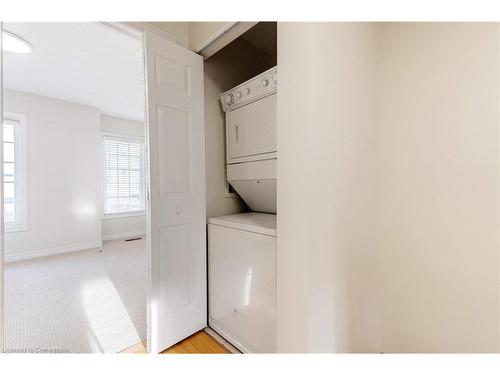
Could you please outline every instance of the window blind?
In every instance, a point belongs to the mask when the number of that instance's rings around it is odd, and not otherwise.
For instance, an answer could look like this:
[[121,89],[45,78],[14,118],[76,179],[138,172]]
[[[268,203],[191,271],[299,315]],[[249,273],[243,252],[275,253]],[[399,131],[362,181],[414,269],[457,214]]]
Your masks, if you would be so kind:
[[105,136],[104,141],[105,172],[104,201],[104,214],[110,214],[131,213],[145,210],[144,166],[144,145],[142,141],[134,139]]
[[4,222],[8,224],[16,222],[16,191],[15,187],[16,179],[16,166],[15,153],[16,149],[15,138],[15,127],[19,126],[19,122],[14,120],[5,119],[3,126],[3,146],[4,168]]
[[4,228],[6,232],[21,231],[27,230],[28,209],[27,186],[27,155],[26,132],[27,116],[20,113],[4,112],[3,125],[3,172],[4,182],[3,186],[4,190],[3,202],[4,212]]

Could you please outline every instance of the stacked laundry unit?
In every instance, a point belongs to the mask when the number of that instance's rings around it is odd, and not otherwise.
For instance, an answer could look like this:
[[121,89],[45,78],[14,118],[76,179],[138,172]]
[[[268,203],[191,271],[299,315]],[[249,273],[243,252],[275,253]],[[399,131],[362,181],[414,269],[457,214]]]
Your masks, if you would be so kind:
[[272,353],[276,351],[276,167],[277,158],[276,137],[276,113],[277,66],[220,95],[226,115],[227,178],[229,182],[253,212],[209,218],[208,223],[209,280],[209,325],[242,352]]

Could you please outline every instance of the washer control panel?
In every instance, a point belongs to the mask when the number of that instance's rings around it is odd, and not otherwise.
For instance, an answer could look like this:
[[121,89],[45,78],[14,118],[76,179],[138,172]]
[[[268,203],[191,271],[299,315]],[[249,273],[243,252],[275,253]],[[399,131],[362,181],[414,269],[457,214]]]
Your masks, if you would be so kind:
[[230,111],[238,108],[264,97],[272,94],[277,91],[277,82],[278,78],[277,67],[274,67],[243,83],[236,87],[221,94],[220,96],[224,111]]

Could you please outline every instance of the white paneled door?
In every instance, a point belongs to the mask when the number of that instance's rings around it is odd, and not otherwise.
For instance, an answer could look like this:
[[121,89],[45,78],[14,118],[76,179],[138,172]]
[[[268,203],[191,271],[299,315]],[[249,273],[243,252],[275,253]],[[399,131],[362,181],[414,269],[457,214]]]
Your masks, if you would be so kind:
[[150,212],[149,229],[150,265],[149,320],[148,348],[150,352],[157,353],[205,327],[207,316],[206,285],[206,243],[204,121],[203,66],[202,57],[171,42],[159,35],[147,32],[145,36],[149,168],[150,194],[149,204]]
[[[3,199],[1,199],[2,203],[0,206],[0,353],[4,351],[4,280],[3,271],[4,263],[3,238],[4,234],[3,227]],[[3,127],[3,59],[2,38],[0,38],[0,123]],[[0,154],[0,197],[3,197],[3,150]],[[3,144],[3,131],[0,135],[0,148]],[[0,35],[3,35],[3,25],[0,21]]]

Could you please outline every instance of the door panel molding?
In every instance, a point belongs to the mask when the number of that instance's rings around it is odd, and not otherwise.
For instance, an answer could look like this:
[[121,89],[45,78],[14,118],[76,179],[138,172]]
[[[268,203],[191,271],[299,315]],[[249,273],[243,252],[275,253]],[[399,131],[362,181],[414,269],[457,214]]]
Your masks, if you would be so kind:
[[144,38],[146,69],[148,162],[149,188],[149,227],[148,248],[150,268],[150,282],[148,300],[148,351],[157,353],[207,326],[206,269],[206,217],[205,194],[204,107],[203,82],[203,62],[202,57],[169,41],[156,33],[146,32]]

